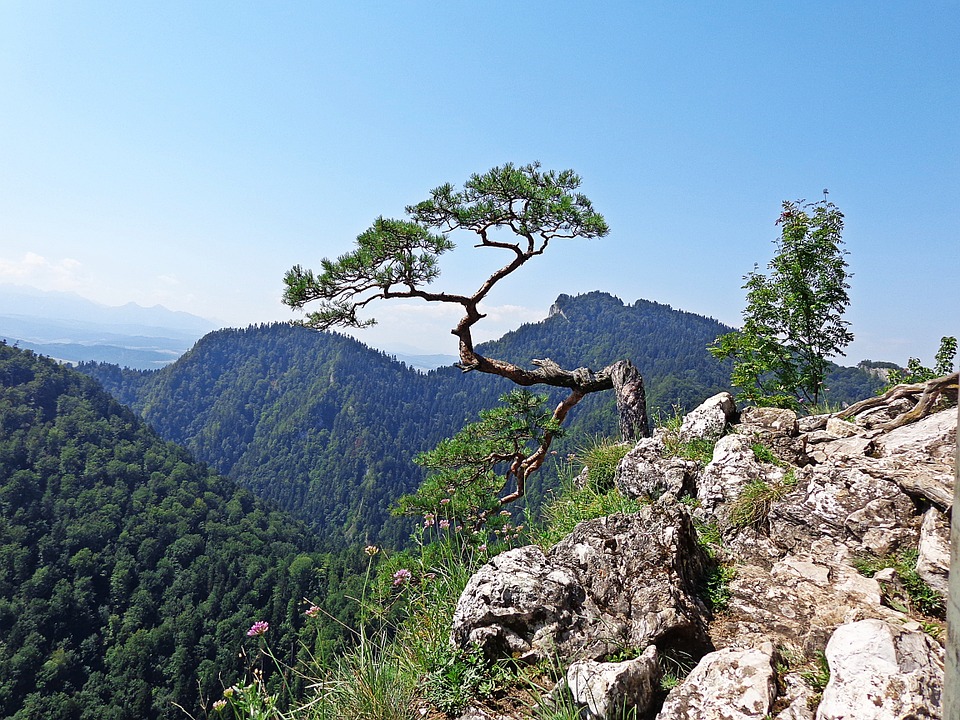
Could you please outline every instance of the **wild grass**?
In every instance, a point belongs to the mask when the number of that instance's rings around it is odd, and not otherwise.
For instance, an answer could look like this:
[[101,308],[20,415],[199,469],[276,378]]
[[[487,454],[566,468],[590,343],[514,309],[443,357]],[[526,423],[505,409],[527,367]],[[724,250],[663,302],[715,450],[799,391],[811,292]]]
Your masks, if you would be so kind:
[[568,534],[581,522],[617,513],[636,513],[645,503],[638,500],[625,497],[612,485],[612,479],[618,463],[630,448],[619,443],[600,441],[580,454],[588,473],[588,479],[582,486],[578,486],[571,468],[561,468],[561,484],[557,491],[551,491],[552,498],[542,508],[542,522],[532,534],[534,541],[544,549],[551,547]]
[[780,480],[769,482],[762,479],[753,480],[743,487],[740,494],[730,505],[728,519],[731,526],[737,529],[744,529],[750,527],[761,530],[767,518],[774,503],[778,502],[797,486],[797,478],[791,469]]
[[910,598],[913,608],[922,614],[943,620],[945,616],[945,599],[940,593],[930,587],[915,571],[918,555],[917,550],[909,549],[898,553],[881,556],[867,555],[854,558],[852,565],[862,574],[872,578],[879,570],[893,567]]

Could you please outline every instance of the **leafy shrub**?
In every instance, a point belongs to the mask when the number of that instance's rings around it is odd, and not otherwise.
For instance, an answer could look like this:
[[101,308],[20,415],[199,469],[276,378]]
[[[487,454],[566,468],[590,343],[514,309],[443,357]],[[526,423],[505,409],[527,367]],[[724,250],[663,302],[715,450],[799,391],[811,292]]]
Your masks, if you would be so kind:
[[730,565],[716,564],[709,571],[703,581],[702,596],[710,610],[714,612],[721,611],[726,608],[731,596],[729,585],[736,576],[736,568]]
[[437,709],[451,716],[461,714],[472,700],[491,697],[496,689],[509,682],[514,673],[506,662],[492,662],[486,659],[478,646],[468,651],[452,649],[448,646],[439,653],[435,661],[429,668],[423,683],[423,694]]

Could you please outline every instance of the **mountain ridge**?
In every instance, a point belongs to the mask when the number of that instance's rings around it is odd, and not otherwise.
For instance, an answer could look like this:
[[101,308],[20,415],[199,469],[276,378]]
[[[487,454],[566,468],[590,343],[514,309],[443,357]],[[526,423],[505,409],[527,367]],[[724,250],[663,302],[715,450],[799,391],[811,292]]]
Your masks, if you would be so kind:
[[[100,364],[83,365],[80,369],[98,378],[111,393],[140,412],[165,438],[184,445],[199,458],[301,518],[324,535],[344,543],[383,542],[396,546],[406,544],[411,525],[390,514],[396,498],[417,488],[424,474],[412,458],[453,434],[513,386],[502,378],[445,367],[423,373],[408,367],[350,337],[277,323],[211,332],[171,366],[145,374]],[[557,298],[564,312],[521,327],[497,340],[478,346],[482,353],[526,365],[534,358],[550,357],[565,367],[603,367],[619,359],[631,359],[644,374],[650,415],[671,415],[676,407],[691,407],[728,386],[729,370],[710,356],[705,346],[729,328],[714,320],[642,299],[629,306],[605,292]],[[615,435],[618,430],[613,394],[600,392],[584,399],[571,414],[566,436],[554,446],[561,458],[578,450],[589,437]],[[548,466],[528,486],[527,504],[535,511],[547,490],[558,482],[558,467]],[[546,394],[556,403],[563,391]]]

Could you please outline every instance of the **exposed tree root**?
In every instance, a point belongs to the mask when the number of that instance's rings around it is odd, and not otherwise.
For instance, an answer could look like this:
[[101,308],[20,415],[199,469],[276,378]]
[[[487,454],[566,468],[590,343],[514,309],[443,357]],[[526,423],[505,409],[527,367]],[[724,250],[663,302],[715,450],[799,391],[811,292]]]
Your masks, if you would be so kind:
[[834,415],[842,419],[849,419],[867,410],[879,407],[887,406],[900,399],[906,398],[912,400],[919,396],[915,406],[882,426],[881,429],[886,432],[921,419],[936,411],[938,403],[941,399],[956,401],[958,394],[958,372],[921,383],[896,385],[882,395],[866,399],[854,404]]

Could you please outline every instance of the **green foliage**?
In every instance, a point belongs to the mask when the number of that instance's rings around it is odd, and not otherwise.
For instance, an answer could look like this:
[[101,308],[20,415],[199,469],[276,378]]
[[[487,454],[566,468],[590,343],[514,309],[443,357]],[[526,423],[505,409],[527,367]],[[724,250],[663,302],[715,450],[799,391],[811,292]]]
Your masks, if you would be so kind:
[[808,685],[812,689],[822,693],[829,682],[830,678],[830,671],[827,659],[823,651],[817,651],[814,658],[812,668],[800,673],[801,677]]
[[852,565],[862,574],[870,578],[880,570],[893,567],[910,598],[913,608],[923,614],[941,619],[945,618],[945,599],[940,593],[930,587],[915,571],[919,553],[915,550],[907,549],[894,554],[882,556],[865,555],[853,559]]
[[497,517],[495,511],[501,507],[496,494],[504,488],[505,478],[497,470],[503,466],[507,480],[521,472],[522,463],[543,441],[547,434],[560,435],[559,425],[543,407],[546,397],[523,389],[512,391],[500,397],[501,406],[480,412],[480,420],[466,426],[454,436],[441,441],[434,450],[417,455],[415,462],[428,470],[429,474],[416,493],[403,496],[398,500],[398,513],[428,517],[446,516],[452,522],[478,527]]
[[704,523],[694,520],[695,528],[697,532],[697,536],[698,544],[706,550],[709,556],[712,557],[716,554],[714,548],[722,546],[722,534],[718,524],[714,522],[708,523]]
[[782,467],[787,465],[775,455],[772,450],[762,443],[761,442],[757,442],[752,445],[752,451],[755,458],[758,462],[771,464]]
[[[406,544],[411,532],[410,520],[390,514],[396,498],[417,489],[425,474],[411,460],[496,403],[498,397],[513,387],[509,381],[492,375],[464,374],[452,366],[421,374],[348,337],[280,324],[210,333],[178,362],[157,372],[142,373],[104,365],[88,365],[81,369],[104,383],[115,397],[135,408],[164,438],[185,446],[194,456],[311,526],[329,551],[369,543],[398,547]],[[705,351],[709,340],[730,329],[714,320],[641,299],[630,306],[605,293],[558,297],[553,314],[541,323],[525,325],[497,341],[479,346],[484,353],[520,363],[546,355],[565,366],[603,367],[625,356],[642,368],[651,414],[675,404],[689,409],[726,386],[729,372]],[[583,437],[615,435],[619,429],[614,399],[610,393],[597,393],[584,398],[569,415],[566,435],[551,446],[562,457],[578,451]],[[847,369],[845,383],[831,378],[830,387],[846,403],[872,395],[879,381],[860,370]],[[554,467],[547,462],[527,485],[526,507],[536,516],[548,490],[560,484]],[[551,406],[562,398],[557,391],[549,396]]]
[[[185,451],[161,440],[148,426],[109,397],[93,380],[55,362],[0,344],[0,628],[0,717],[128,718],[181,718],[174,701],[196,714],[201,696],[210,697],[219,686],[236,682],[248,670],[238,653],[254,620],[267,620],[287,665],[295,661],[303,626],[298,607],[305,595],[325,600],[346,569],[334,556],[316,553],[308,530],[192,459]],[[269,674],[261,679],[273,693],[283,677]],[[324,635],[317,643],[335,643],[336,636]]]
[[582,486],[578,486],[568,468],[558,491],[549,493],[549,499],[542,510],[543,522],[535,532],[535,542],[545,549],[549,548],[568,534],[581,522],[617,513],[636,513],[644,505],[640,501],[622,496],[616,488],[604,490],[596,486],[588,470],[588,481]]
[[952,336],[945,336],[941,338],[933,369],[923,366],[918,358],[910,357],[906,369],[892,368],[888,374],[888,385],[881,389],[881,393],[899,384],[909,384],[922,383],[935,378],[944,376],[953,372],[953,366],[957,350],[957,338]]
[[785,201],[778,223],[782,227],[776,254],[768,266],[769,277],[755,270],[746,276],[747,306],[743,313],[744,324],[741,330],[718,337],[709,351],[717,358],[734,360],[731,383],[738,388],[743,398],[752,404],[796,407],[802,403],[818,404],[822,395],[830,357],[841,352],[854,338],[842,316],[849,303],[847,264],[842,246],[843,214],[832,204],[825,200],[815,203]]
[[731,503],[728,518],[731,526],[738,529],[743,529],[749,527],[760,529],[765,522],[774,503],[778,501],[795,488],[797,480],[792,470],[789,470],[780,481],[768,482],[761,479],[753,480],[745,485],[736,499]]
[[632,445],[628,443],[614,442],[598,438],[578,451],[577,456],[587,470],[590,482],[597,490],[606,491],[613,487],[615,475],[620,462],[631,449]]
[[[508,163],[482,174],[473,174],[460,191],[448,183],[431,190],[431,198],[406,208],[410,220],[377,219],[369,229],[357,237],[355,250],[334,260],[324,259],[320,275],[296,265],[285,276],[284,303],[298,309],[315,302],[321,309],[308,314],[303,324],[320,329],[369,326],[374,320],[360,320],[356,313],[374,300],[411,297],[432,301],[466,304],[467,296],[428,292],[426,287],[439,276],[438,257],[456,247],[446,235],[459,229],[479,235],[479,247],[503,248],[511,252],[512,262],[493,275],[472,298],[474,307],[497,281],[516,269],[532,256],[542,254],[552,238],[590,238],[606,236],[610,230],[602,216],[594,210],[589,199],[577,191],[581,181],[573,171],[541,171],[538,163],[518,167]],[[489,237],[503,229],[516,235],[515,241]]]
[[668,648],[658,654],[657,658],[661,673],[660,686],[662,690],[669,691],[681,683],[697,665],[698,660],[688,653],[682,650],[674,648]]
[[436,708],[449,716],[457,716],[463,712],[470,702],[491,697],[495,690],[509,684],[517,671],[508,663],[503,661],[493,662],[487,659],[479,647],[466,651],[448,647],[429,666],[422,684],[423,696]]
[[703,580],[702,596],[711,612],[719,612],[726,608],[731,596],[729,585],[736,576],[736,569],[732,566],[719,563],[712,566]]

